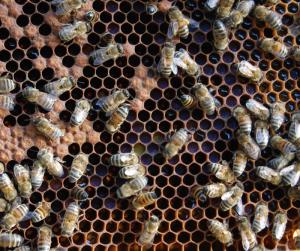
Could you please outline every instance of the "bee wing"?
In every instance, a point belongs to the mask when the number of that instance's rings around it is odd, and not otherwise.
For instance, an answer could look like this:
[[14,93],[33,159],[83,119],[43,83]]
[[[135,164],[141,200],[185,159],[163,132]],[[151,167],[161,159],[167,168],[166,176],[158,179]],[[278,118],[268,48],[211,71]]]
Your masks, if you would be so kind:
[[177,54],[177,57],[175,53],[174,59],[173,61],[175,65],[180,67],[185,70],[188,68],[186,64],[184,62],[180,57],[179,58]]
[[244,232],[246,231],[241,231],[242,243],[242,245],[245,251],[249,250],[250,246],[250,244],[246,233]]
[[32,211],[28,211],[28,213],[24,216],[20,222],[26,221],[31,219],[33,215],[34,212]]
[[171,66],[171,68],[174,75],[175,73],[175,76],[178,72],[178,68],[176,64],[175,66],[174,62]]
[[227,191],[229,192],[225,192],[221,197],[221,201],[222,199],[223,201],[228,199],[229,198],[233,195],[234,191]]
[[244,207],[244,203],[243,205],[242,199],[240,199],[237,204],[234,208],[234,212],[235,211],[237,215],[241,216],[245,214]]
[[263,129],[259,129],[259,128],[255,130],[255,138],[258,144],[262,143],[263,141],[264,143],[265,133],[264,135],[264,131]]
[[63,2],[63,0],[52,0],[51,3],[52,4],[54,5],[59,4]]
[[[93,65],[99,65],[103,63],[104,61],[103,57],[97,56],[96,57],[94,53],[93,52],[90,56],[94,57],[93,58]],[[102,53],[101,52],[97,52],[98,55],[98,53],[101,54],[106,50],[106,47],[98,47],[100,48],[96,50],[98,51],[101,50],[102,52]]]
[[167,34],[168,38],[172,39],[177,33],[178,31],[178,22],[176,21],[171,21],[168,28]]
[[295,165],[293,164],[291,165],[286,167],[281,170],[280,171],[280,175],[284,175],[289,173],[293,171],[294,171]]
[[195,21],[194,19],[188,18],[187,18],[189,22],[189,26],[188,24],[189,28],[189,30],[192,31],[196,30],[199,26],[199,22]]
[[100,109],[104,104],[106,101],[107,97],[103,97],[99,98],[95,105],[95,109],[97,110],[101,110]]
[[213,97],[214,101],[216,107],[221,107],[221,103],[217,98]]

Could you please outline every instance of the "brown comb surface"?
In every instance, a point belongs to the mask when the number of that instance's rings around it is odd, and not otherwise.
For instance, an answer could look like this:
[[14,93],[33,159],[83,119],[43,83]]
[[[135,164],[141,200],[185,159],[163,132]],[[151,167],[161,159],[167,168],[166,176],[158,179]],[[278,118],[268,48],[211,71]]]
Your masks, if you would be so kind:
[[[45,221],[53,230],[52,247],[62,247],[72,251],[114,251],[141,250],[137,243],[137,238],[150,214],[158,215],[162,222],[151,250],[164,251],[200,250],[218,250],[226,249],[207,232],[207,219],[217,218],[227,221],[234,237],[234,244],[226,250],[242,250],[234,214],[219,211],[219,198],[203,203],[197,202],[190,195],[191,187],[197,184],[203,185],[217,179],[209,173],[208,163],[223,160],[230,161],[238,145],[233,135],[238,126],[231,113],[232,109],[252,98],[267,104],[276,101],[285,101],[288,119],[291,112],[299,109],[299,64],[290,58],[283,61],[261,51],[256,44],[263,37],[272,37],[277,34],[262,22],[255,20],[251,15],[236,29],[231,32],[229,47],[223,52],[215,52],[212,43],[212,24],[216,14],[204,11],[203,1],[177,1],[177,6],[187,15],[200,23],[200,28],[190,34],[187,39],[179,40],[175,48],[185,48],[202,69],[201,82],[217,89],[216,96],[222,105],[214,116],[206,116],[198,107],[189,111],[181,107],[178,95],[188,92],[196,81],[182,72],[175,76],[155,79],[147,77],[147,69],[158,63],[168,28],[167,10],[172,1],[164,0],[159,3],[159,12],[152,16],[146,14],[143,1],[128,0],[111,1],[89,0],[77,14],[78,19],[82,18],[86,11],[93,8],[100,16],[90,33],[65,44],[60,43],[56,33],[62,23],[70,21],[69,17],[57,18],[51,9],[50,1],[40,0],[2,0],[0,4],[0,72],[9,71],[19,86],[13,91],[18,103],[12,112],[0,112],[2,126],[0,132],[0,160],[6,164],[6,170],[11,174],[16,161],[31,166],[40,147],[51,145],[54,153],[65,161],[65,176],[61,179],[55,179],[46,173],[41,189],[33,193],[29,201],[31,211],[40,200],[52,201],[52,213]],[[266,183],[257,178],[253,165],[264,165],[275,153],[267,146],[258,162],[249,161],[246,170],[239,178],[245,186],[243,201],[252,220],[256,203],[262,200],[268,203],[271,223],[276,210],[282,209],[287,212],[288,218],[287,230],[282,240],[278,242],[272,240],[271,231],[266,229],[257,235],[258,241],[270,250],[288,250],[294,248],[292,234],[299,218],[299,201],[289,201],[286,190]],[[116,200],[115,190],[124,182],[117,177],[119,168],[106,165],[108,158],[119,151],[128,152],[133,149],[138,153],[142,162],[148,169],[149,187],[153,188],[159,197],[156,203],[136,212],[131,208],[129,199]],[[78,79],[76,87],[60,96],[54,110],[44,115],[65,131],[65,135],[56,142],[51,142],[38,135],[30,123],[31,116],[45,113],[21,98],[21,90],[27,86],[41,88],[47,83],[65,75],[72,75]],[[111,135],[103,129],[107,118],[102,114],[92,110],[82,126],[73,128],[68,124],[77,99],[85,98],[94,104],[99,96],[108,95],[114,88],[128,88],[133,97],[133,109],[118,133]],[[82,212],[78,228],[71,239],[60,236],[61,219],[70,200],[70,191],[75,186],[67,181],[67,174],[73,158],[81,151],[89,155],[89,163],[86,174],[76,183],[88,192],[90,198],[81,204]],[[91,66],[88,62],[88,54],[95,49],[101,34],[108,31],[114,34],[116,42],[124,44],[125,56],[96,67]],[[167,133],[183,127],[195,132],[192,139],[177,156],[167,162],[161,155],[161,144],[165,144]],[[231,65],[242,60],[248,60],[262,69],[265,76],[259,86],[237,78]],[[299,7],[297,1],[282,0],[273,9],[282,16],[283,24],[291,28],[293,18]],[[38,228],[43,224],[24,221],[15,229],[29,241],[36,239]],[[287,45],[300,45],[300,36],[294,37],[285,29],[280,35]],[[287,123],[280,129],[280,134],[287,135]],[[31,241],[34,247],[37,241]]]

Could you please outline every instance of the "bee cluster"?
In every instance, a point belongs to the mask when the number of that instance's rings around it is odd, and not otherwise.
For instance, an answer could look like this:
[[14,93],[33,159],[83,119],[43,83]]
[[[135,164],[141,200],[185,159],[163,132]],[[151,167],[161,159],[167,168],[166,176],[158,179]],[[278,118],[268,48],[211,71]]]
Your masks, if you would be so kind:
[[[16,21],[19,25],[29,14],[33,24],[37,16],[35,12],[51,5],[52,11],[61,21],[71,17],[72,22],[62,24],[57,34],[61,44],[53,51],[59,56],[74,57],[72,50],[78,47],[89,60],[83,70],[83,76],[78,79],[70,75],[32,86],[27,80],[22,85],[22,91],[15,90],[19,88],[20,70],[12,76],[3,75],[0,79],[0,107],[15,115],[20,106],[13,99],[17,91],[16,97],[45,113],[53,111],[59,99],[65,100],[69,122],[64,124],[80,131],[85,120],[94,120],[94,129],[100,132],[100,142],[86,150],[74,142],[68,149],[75,158],[60,160],[50,148],[38,148],[31,167],[13,162],[0,175],[0,208],[1,218],[0,248],[19,250],[60,250],[59,245],[72,250],[140,250],[141,246],[158,251],[201,250],[242,249],[256,251],[285,246],[294,246],[287,239],[291,232],[290,219],[296,226],[295,211],[299,203],[300,154],[300,114],[296,111],[291,117],[288,135],[281,133],[286,126],[286,103],[273,100],[268,107],[257,101],[261,96],[254,91],[262,90],[267,81],[272,81],[272,75],[263,73],[271,63],[255,65],[257,50],[250,58],[247,50],[254,40],[259,40],[255,49],[267,52],[260,57],[275,58],[274,69],[282,66],[291,71],[292,65],[300,61],[300,47],[267,34],[274,31],[280,36],[290,31],[296,37],[300,32],[300,19],[295,17],[293,26],[287,23],[288,16],[280,15],[276,8],[289,5],[288,12],[294,13],[293,4],[276,0],[259,1],[247,0],[166,1],[93,1],[93,11],[88,7],[83,18],[77,18],[77,14],[92,0],[53,0],[48,2],[41,0],[15,0],[24,6],[24,15]],[[140,63],[153,71],[157,86],[152,90],[143,110],[137,113],[130,102],[135,93],[129,84],[135,68]],[[288,195],[294,208],[275,207],[264,201],[244,203],[250,191],[248,182],[259,183],[271,190]],[[65,137],[65,130],[42,115],[27,117],[39,134],[43,135],[49,144]],[[249,23],[250,17],[257,21],[260,28],[267,24],[263,39],[237,37]],[[224,141],[218,140],[219,134],[224,140],[235,129],[235,122],[239,125],[233,145],[227,150]],[[125,43],[135,45],[135,55],[126,54]],[[245,40],[244,49],[234,49],[236,40]],[[300,229],[293,232],[294,243],[300,244]],[[58,190],[58,198],[47,198],[48,190]],[[247,84],[245,88],[239,85],[231,86],[236,78]],[[266,164],[262,158],[268,153],[274,157]],[[251,35],[260,37],[260,30],[251,29]],[[96,170],[96,175],[89,177],[88,167]],[[205,167],[208,157],[210,161],[208,178]],[[221,217],[230,218],[229,224],[221,221]],[[87,35],[88,39],[82,44],[79,38]],[[6,36],[1,26],[0,39]],[[121,80],[115,85],[115,78],[121,75]],[[0,51],[0,61],[7,56]],[[107,90],[96,93],[100,86]],[[132,143],[138,151],[130,151]],[[66,176],[65,165],[71,167]],[[11,69],[13,64],[9,62],[6,70]],[[192,10],[191,19],[185,14]],[[32,82],[35,74],[28,73]],[[30,226],[23,235],[22,230]],[[222,84],[222,74],[226,83]],[[228,73],[230,63],[232,72]],[[236,121],[232,122],[231,113]]]

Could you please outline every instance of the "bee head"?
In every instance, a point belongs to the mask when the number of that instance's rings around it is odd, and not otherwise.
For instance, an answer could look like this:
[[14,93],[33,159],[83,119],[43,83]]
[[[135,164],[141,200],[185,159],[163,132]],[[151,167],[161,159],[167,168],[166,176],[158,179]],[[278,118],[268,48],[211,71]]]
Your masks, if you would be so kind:
[[119,53],[122,55],[124,55],[124,49],[122,45],[121,44],[117,44],[117,48]]
[[87,12],[84,17],[86,21],[91,22],[96,22],[98,18],[98,14],[93,10],[91,10]]

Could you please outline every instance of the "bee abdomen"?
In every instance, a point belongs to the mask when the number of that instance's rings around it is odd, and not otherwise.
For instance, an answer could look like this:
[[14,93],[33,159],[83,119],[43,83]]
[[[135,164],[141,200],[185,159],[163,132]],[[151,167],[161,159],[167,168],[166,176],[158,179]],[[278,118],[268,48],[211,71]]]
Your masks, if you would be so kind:
[[215,104],[213,100],[209,99],[209,100],[202,101],[200,104],[201,108],[205,111],[207,115],[213,115],[216,109]]
[[139,195],[135,198],[133,199],[132,203],[133,207],[137,209],[138,210],[143,208],[153,203],[157,200],[157,196],[155,192],[146,192],[148,193],[143,193]]
[[73,198],[75,198],[77,200],[82,201],[87,199],[88,197],[88,193],[83,189],[76,187],[75,186],[72,190],[71,194]]
[[275,115],[271,117],[271,123],[272,127],[275,131],[279,130],[279,129],[283,123],[284,121],[284,117],[282,116],[277,116]]
[[12,111],[14,109],[15,105],[13,99],[11,97],[4,95],[0,95],[0,108],[10,111]]
[[13,90],[14,88],[15,90],[16,85],[13,80],[4,78],[2,79],[0,79],[0,93],[7,94]]
[[199,185],[198,185],[194,187],[192,191],[192,194],[194,198],[199,200],[203,202],[204,202],[208,199],[207,198],[204,192],[204,187]]
[[213,25],[213,28],[215,40],[220,40],[227,39],[228,34],[226,28],[224,24],[221,20],[216,20]]
[[180,98],[182,105],[186,108],[191,108],[195,103],[195,99],[190,95],[182,95]]
[[39,208],[34,211],[32,216],[32,220],[34,223],[42,221],[45,217],[44,216],[44,212],[40,209]]
[[178,30],[178,33],[181,38],[187,38],[189,34],[189,30],[188,26],[186,26],[182,27],[182,28]]
[[19,246],[23,243],[24,239],[23,237],[17,234],[7,233],[0,233],[0,247],[9,248],[11,248]]
[[274,12],[270,12],[270,14],[266,16],[265,20],[268,24],[269,22],[270,27],[277,30],[280,30],[282,26],[282,22],[280,16],[279,16]]

